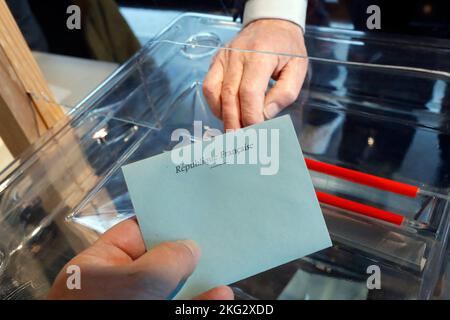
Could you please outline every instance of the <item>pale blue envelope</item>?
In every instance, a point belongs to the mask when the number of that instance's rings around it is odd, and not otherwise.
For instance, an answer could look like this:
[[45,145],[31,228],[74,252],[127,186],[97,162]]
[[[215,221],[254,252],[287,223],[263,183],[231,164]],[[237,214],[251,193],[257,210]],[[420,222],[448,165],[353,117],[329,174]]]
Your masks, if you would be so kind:
[[[144,239],[148,249],[162,242],[185,239],[195,240],[201,248],[202,254],[198,267],[177,296],[178,299],[191,298],[200,293],[219,285],[230,284],[331,246],[331,240],[309,176],[290,116],[284,116],[238,131],[244,134],[247,130],[278,129],[279,143],[274,140],[269,141],[268,151],[279,149],[278,168],[277,173],[272,175],[261,175],[261,168],[269,165],[255,164],[235,164],[213,165],[206,161],[182,171],[173,161],[170,152],[180,152],[180,148],[123,167],[123,172]],[[256,147],[261,151],[263,139],[248,149],[238,145],[233,150],[248,152]],[[195,144],[181,148],[194,150]],[[275,142],[278,148],[270,148]]]

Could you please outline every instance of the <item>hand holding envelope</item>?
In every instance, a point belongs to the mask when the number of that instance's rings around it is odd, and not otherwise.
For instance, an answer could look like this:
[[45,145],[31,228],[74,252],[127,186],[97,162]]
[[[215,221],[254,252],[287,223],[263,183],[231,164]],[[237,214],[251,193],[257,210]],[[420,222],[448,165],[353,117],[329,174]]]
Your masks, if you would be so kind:
[[[96,243],[75,257],[61,270],[54,283],[48,297],[50,299],[88,299],[92,300],[103,299],[146,299],[169,299],[177,293],[179,286],[194,270],[200,257],[200,249],[193,241],[180,241],[161,244],[147,252],[136,219],[129,219],[108,230]],[[223,286],[211,290],[198,296],[197,299],[205,300],[232,299],[233,293],[230,288]],[[76,275],[77,269],[80,273],[78,281]]]
[[[200,160],[199,165],[185,173],[178,172],[170,154],[181,150],[175,150],[122,167],[146,246],[150,249],[164,242],[191,239],[200,246],[202,253],[198,266],[175,298],[182,299],[191,298],[214,287],[233,283],[331,246],[331,241],[301,151],[295,131],[288,115],[237,131],[244,135],[250,130],[278,130],[279,141],[270,141],[277,144],[279,167],[275,175],[262,175],[261,164],[226,164],[216,165]],[[228,146],[225,155],[231,150],[240,150],[247,142],[241,138],[240,145]],[[260,139],[253,143],[256,149],[271,149]],[[195,143],[181,148],[190,153],[200,145]]]

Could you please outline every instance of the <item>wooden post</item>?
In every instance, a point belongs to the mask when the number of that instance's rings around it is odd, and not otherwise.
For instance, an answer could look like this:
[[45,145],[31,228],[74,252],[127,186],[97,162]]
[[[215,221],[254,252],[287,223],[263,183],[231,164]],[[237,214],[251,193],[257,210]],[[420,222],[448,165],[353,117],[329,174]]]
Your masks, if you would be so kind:
[[[47,130],[52,127],[65,116],[62,109],[56,102],[44,78],[4,0],[0,0],[0,135],[13,156],[17,156],[26,149]],[[74,208],[93,189],[98,182],[98,178],[85,153],[80,146],[79,136],[74,128],[68,126],[64,131],[63,135],[49,141],[40,153],[40,157],[16,183],[21,184],[32,183],[35,188],[33,192],[39,192],[40,206],[51,217],[51,221],[56,223],[61,233],[61,240],[66,239],[69,246],[79,252],[87,245],[72,229],[65,220],[66,216],[62,214],[68,208]],[[23,244],[33,239],[32,235],[24,237]],[[3,201],[7,198],[10,194],[3,194]],[[89,240],[93,240],[93,236],[89,233]],[[84,230],[85,238],[88,233]]]
[[0,0],[0,135],[13,156],[17,156],[51,127],[64,117],[64,113],[61,107],[57,104],[37,63],[33,57],[30,50],[5,1]]

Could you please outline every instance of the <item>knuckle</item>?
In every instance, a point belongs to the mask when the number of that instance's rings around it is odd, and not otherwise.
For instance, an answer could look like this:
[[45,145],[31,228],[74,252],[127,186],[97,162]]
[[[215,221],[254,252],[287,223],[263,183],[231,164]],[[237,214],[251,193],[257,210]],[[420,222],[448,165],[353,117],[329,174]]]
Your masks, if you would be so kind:
[[250,45],[250,49],[255,50],[260,50],[265,48],[266,42],[262,39],[259,38],[254,40],[253,41]]
[[251,125],[259,123],[263,121],[263,117],[261,113],[256,110],[252,108],[249,109],[244,111],[243,109],[242,114],[242,121],[245,126]]
[[242,84],[239,90],[239,97],[243,100],[247,100],[256,93],[256,88],[250,84]]
[[[259,68],[263,65],[267,65],[268,64],[272,65],[273,63],[274,57],[271,56],[266,54],[255,52],[250,52],[246,54],[245,59],[245,63],[249,66],[253,68]],[[261,50],[263,49],[253,48],[250,50],[254,50],[256,51]]]
[[299,93],[298,91],[292,88],[287,88],[282,92],[284,99],[286,103],[286,104],[290,104],[296,101],[298,97]]
[[225,84],[222,89],[221,95],[225,98],[231,98],[235,96],[236,96],[237,93],[235,88],[231,85],[229,84]]
[[256,97],[261,96],[265,94],[265,89],[259,88],[255,83],[247,81],[248,82],[242,82],[240,87],[239,90],[239,98],[244,101],[247,102],[252,102],[252,100]]
[[202,90],[204,95],[207,97],[212,97],[214,94],[214,87],[207,81],[205,81],[202,86]]

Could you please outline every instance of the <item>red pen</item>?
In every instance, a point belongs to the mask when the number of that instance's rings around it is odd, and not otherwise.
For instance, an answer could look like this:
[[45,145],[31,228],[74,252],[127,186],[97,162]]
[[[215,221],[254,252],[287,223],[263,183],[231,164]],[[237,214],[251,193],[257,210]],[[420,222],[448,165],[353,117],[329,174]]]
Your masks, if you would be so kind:
[[333,176],[359,184],[361,184],[375,188],[406,196],[415,198],[421,190],[418,187],[376,176],[345,168],[306,158],[305,161],[308,169]]
[[392,223],[397,225],[401,225],[404,221],[405,217],[399,214],[366,205],[350,200],[316,190],[316,194],[319,202],[339,208],[381,220]]

